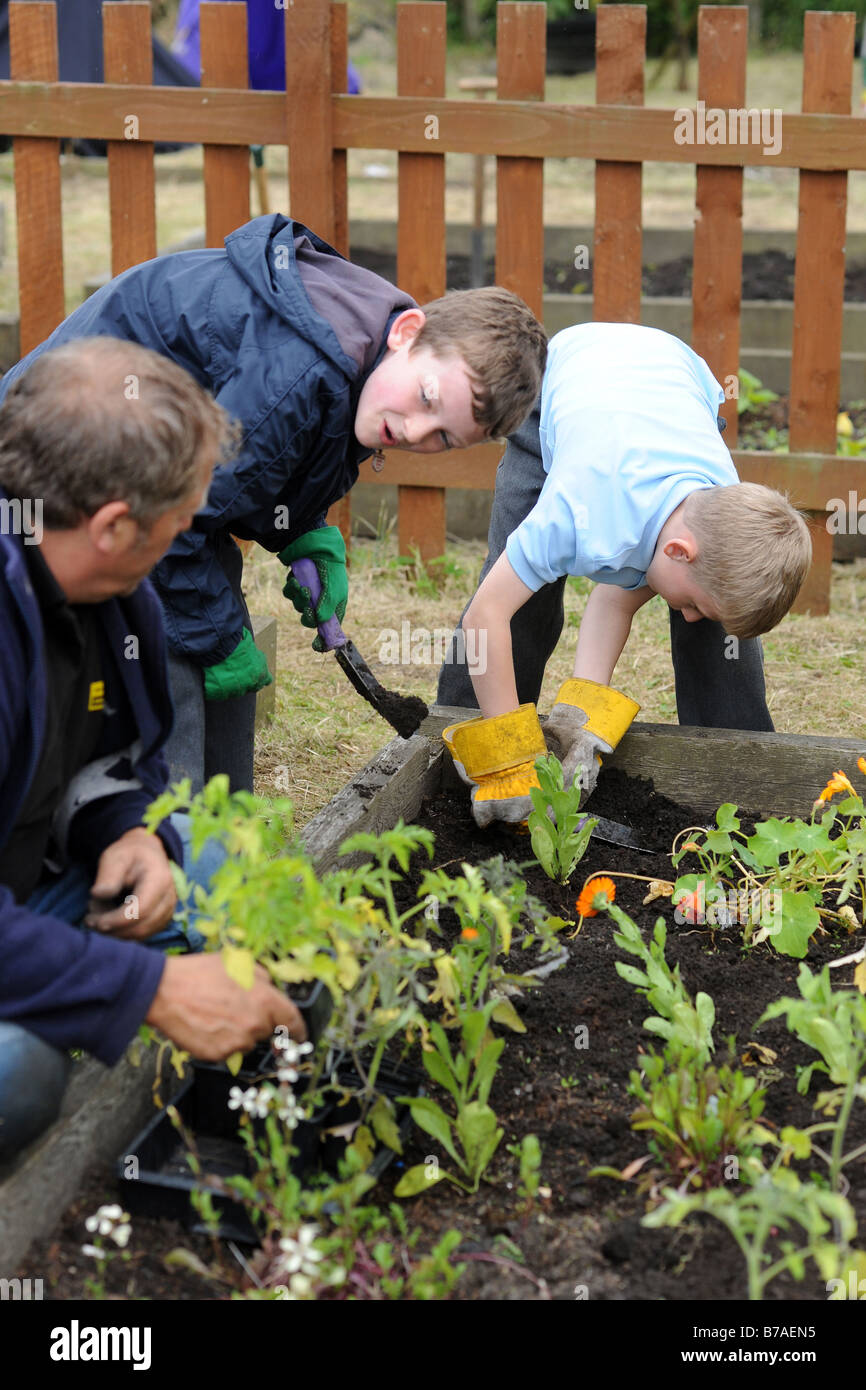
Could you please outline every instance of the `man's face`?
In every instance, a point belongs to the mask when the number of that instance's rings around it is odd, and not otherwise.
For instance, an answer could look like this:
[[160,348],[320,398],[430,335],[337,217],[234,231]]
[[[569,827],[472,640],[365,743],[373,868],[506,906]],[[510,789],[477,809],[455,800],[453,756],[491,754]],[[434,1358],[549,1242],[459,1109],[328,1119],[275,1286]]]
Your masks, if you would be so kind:
[[483,429],[475,420],[472,411],[472,387],[467,367],[459,356],[441,358],[424,348],[413,353],[409,350],[414,333],[390,351],[364,384],[357,407],[354,429],[357,440],[365,447],[374,449],[395,448],[421,453],[432,453],[479,443],[487,437]]

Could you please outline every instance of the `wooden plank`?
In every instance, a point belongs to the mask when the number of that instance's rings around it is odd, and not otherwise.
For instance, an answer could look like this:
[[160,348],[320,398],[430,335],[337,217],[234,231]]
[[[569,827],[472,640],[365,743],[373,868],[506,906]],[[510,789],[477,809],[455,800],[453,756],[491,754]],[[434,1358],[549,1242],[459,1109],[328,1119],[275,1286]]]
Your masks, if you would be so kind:
[[[427,153],[398,155],[397,283],[421,305],[444,295],[446,287],[445,213],[445,155],[438,153],[438,133],[436,125],[424,119],[429,140]],[[446,44],[446,5],[430,0],[397,6],[397,83],[400,96],[439,97],[445,94]],[[423,562],[445,553],[445,494],[442,488],[407,489],[398,486],[398,543],[400,554],[409,555],[416,546]]]
[[[332,245],[335,231],[334,215],[330,6],[326,0],[293,0],[285,11],[286,92],[284,102],[289,149],[289,192],[291,216],[310,228]],[[275,143],[263,137],[251,143]]]
[[[426,151],[420,115],[438,115],[440,151],[534,158],[574,158],[694,164],[694,147],[675,141],[677,111],[645,107],[571,106],[522,102],[477,102],[455,99],[331,96],[328,121],[334,148]],[[142,139],[238,145],[286,143],[284,94],[249,91],[131,87],[35,82],[0,83],[4,130],[13,135],[106,139],[116,134],[132,98],[140,118]],[[785,113],[784,136],[778,153],[760,143],[707,145],[701,149],[701,163],[722,166],[866,170],[866,147],[861,120],[857,117]]]
[[[116,276],[132,266],[154,258],[157,253],[154,157],[153,143],[139,139],[139,121],[132,102],[123,124],[123,138],[107,141],[112,276]],[[153,72],[151,33],[152,13],[149,3],[120,3],[105,3],[102,10],[105,82],[121,84],[152,84]]]
[[[20,350],[22,357],[47,338],[65,316],[62,240],[62,215],[59,143],[55,140],[40,140],[16,136],[13,142],[18,261],[20,332]],[[57,82],[58,68],[55,7],[54,3],[10,3],[9,9],[11,75],[24,82]]]
[[[441,768],[437,749],[433,751],[427,738],[416,735],[407,740],[397,738],[388,743],[364,769],[360,772],[304,827],[300,835],[305,848],[313,858],[317,872],[323,872],[337,863],[340,844],[356,833],[379,833],[394,826],[399,817],[410,823],[417,814],[422,801],[438,790]],[[365,855],[357,855],[340,858],[340,868],[364,861]]]
[[[230,233],[250,220],[250,155],[248,147],[206,144],[204,148],[204,169],[206,246],[220,248]],[[203,89],[230,87],[248,89],[247,9],[244,3],[202,3],[200,7],[201,62],[202,66],[201,85]]]
[[[598,160],[595,172],[595,231],[592,268],[593,280],[593,316],[595,320],[640,323],[642,268],[642,165]],[[642,107],[644,99],[644,58],[646,38],[646,8],[642,6],[600,6],[596,16],[596,98],[599,103]]]
[[[544,261],[543,230],[543,159],[506,156],[497,151],[497,174],[496,282],[522,298],[540,320],[542,314]],[[543,102],[545,90],[546,32],[546,5],[526,0],[521,3],[497,3],[497,100],[515,100],[524,103]]]
[[[866,498],[866,459],[813,454],[777,455],[764,452],[735,451],[733,460],[741,481],[755,482],[787,492],[795,506],[809,510],[824,510],[831,499],[841,499],[848,505],[850,493]],[[361,465],[360,482],[426,488],[435,483],[445,488],[493,490],[497,466],[502,456],[502,446],[493,442],[443,455],[425,463],[421,458],[393,451],[387,455],[387,466],[382,474],[374,473],[368,461]]]
[[[736,392],[738,384],[742,279],[742,234],[743,170],[697,166],[696,214],[694,238],[692,346],[706,361],[725,390],[726,400],[720,411],[728,423],[724,441],[733,449],[737,441],[738,418]],[[700,7],[698,39],[698,96],[711,108],[740,108],[745,106],[748,17],[747,7]]]
[[[604,765],[634,777],[651,778],[658,793],[710,816],[724,801],[731,801],[748,814],[809,816],[813,802],[836,768],[852,770],[863,750],[863,740],[702,728],[635,722]],[[434,705],[420,730],[435,744],[448,724],[477,716],[478,710]],[[453,773],[443,751],[442,777]]]
[[[345,149],[333,149],[333,162],[334,246],[343,256],[349,257],[348,175],[347,170],[347,153]],[[347,85],[348,45],[347,4],[342,0],[330,6],[331,81],[333,93],[345,93]]]
[[[789,437],[792,450],[818,450],[828,453],[836,448],[836,418],[838,410],[844,288],[847,173],[802,171],[800,178],[789,423]],[[851,111],[850,71],[854,53],[855,15],[810,12],[805,15],[803,105],[805,111],[826,111],[840,115]],[[812,519],[813,566],[795,605],[795,611],[819,615],[829,612],[832,539],[826,531],[826,517],[820,512]]]
[[443,486],[423,487],[407,486],[399,488],[398,541],[399,554],[408,556],[413,553],[413,548],[417,547],[422,564],[444,555],[446,528],[446,492]]

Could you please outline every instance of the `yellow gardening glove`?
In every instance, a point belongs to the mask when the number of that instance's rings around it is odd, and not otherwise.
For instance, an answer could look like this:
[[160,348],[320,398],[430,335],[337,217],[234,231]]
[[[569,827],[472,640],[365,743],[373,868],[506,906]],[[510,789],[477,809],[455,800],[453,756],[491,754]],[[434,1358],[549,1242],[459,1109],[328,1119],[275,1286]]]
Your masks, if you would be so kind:
[[623,694],[609,687],[589,680],[573,678],[562,683],[551,712],[543,727],[547,748],[562,762],[564,786],[568,787],[578,778],[584,790],[583,802],[595,788],[601,766],[601,755],[611,753],[638,713],[640,706]]
[[477,825],[484,827],[494,820],[515,823],[525,821],[533,809],[529,790],[539,785],[534,766],[535,760],[547,752],[535,704],[524,704],[515,711],[489,718],[479,718],[455,724],[444,730],[442,736],[462,780],[472,787],[472,812]]

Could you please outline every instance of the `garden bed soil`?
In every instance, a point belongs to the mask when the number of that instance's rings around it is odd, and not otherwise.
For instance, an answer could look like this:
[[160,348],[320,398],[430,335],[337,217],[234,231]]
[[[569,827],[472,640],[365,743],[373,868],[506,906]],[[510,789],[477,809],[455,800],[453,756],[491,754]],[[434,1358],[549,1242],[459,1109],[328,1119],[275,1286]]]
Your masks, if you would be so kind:
[[[588,1176],[597,1164],[622,1168],[647,1151],[645,1137],[628,1126],[635,1103],[626,1091],[639,1049],[652,1042],[641,1023],[650,1010],[636,990],[617,975],[612,922],[602,915],[585,921],[564,968],[515,1003],[527,1029],[523,1035],[508,1033],[490,1101],[506,1134],[478,1194],[469,1197],[444,1182],[405,1203],[410,1224],[422,1228],[422,1251],[453,1226],[461,1231],[467,1269],[451,1297],[460,1300],[739,1300],[746,1296],[744,1261],[732,1240],[718,1224],[701,1219],[678,1231],[642,1228],[647,1201],[633,1185]],[[776,955],[765,945],[745,953],[738,930],[676,925],[668,900],[644,907],[645,883],[617,877],[617,902],[649,934],[659,914],[668,923],[668,960],[678,963],[689,992],[706,991],[715,999],[716,1058],[724,1059],[727,1037],[735,1034],[738,1059],[755,1039],[778,1054],[771,1066],[746,1068],[767,1083],[765,1123],[805,1126],[815,1119],[809,1100],[796,1092],[796,1067],[815,1058],[778,1020],[756,1031],[755,1023],[770,1001],[796,993],[797,961]],[[646,855],[592,842],[567,889],[554,885],[537,866],[525,869],[526,885],[556,914],[576,920],[575,897],[590,873],[629,873],[674,878],[667,855],[676,832],[708,819],[657,796],[650,783],[607,769],[589,808],[632,826],[656,854]],[[169,1222],[137,1219],[130,1263],[109,1269],[108,1294],[121,1298],[194,1299],[226,1297],[227,1286],[163,1266],[163,1255],[181,1244],[209,1264],[214,1258],[210,1243]],[[522,863],[532,858],[528,837],[506,827],[475,828],[465,794],[448,790],[433,796],[414,820],[436,834],[435,864],[457,872],[461,861],[476,862],[501,853]],[[103,1201],[120,1199],[111,1173],[101,1168],[51,1239],[34,1248],[20,1274],[44,1278],[47,1298],[81,1298],[87,1260],[80,1253],[84,1218]],[[530,1215],[522,1215],[517,1195],[517,1163],[505,1146],[535,1133],[542,1146],[541,1181],[547,1191]],[[416,1128],[405,1153],[372,1195],[384,1207],[404,1168],[423,1162],[438,1146]],[[811,1267],[802,1284],[785,1275],[768,1287],[768,1300],[826,1300],[826,1289]],[[813,940],[806,960],[813,969],[861,945],[860,934],[852,938],[825,935]],[[866,1231],[866,1166],[862,1162],[850,1172],[850,1199]],[[859,1105],[848,1134],[847,1148],[866,1142],[866,1106]],[[427,857],[418,855],[413,876],[400,889],[404,906],[412,902]],[[221,1255],[226,1276],[238,1280],[238,1266],[226,1251]],[[457,931],[444,912],[441,923],[446,939]]]

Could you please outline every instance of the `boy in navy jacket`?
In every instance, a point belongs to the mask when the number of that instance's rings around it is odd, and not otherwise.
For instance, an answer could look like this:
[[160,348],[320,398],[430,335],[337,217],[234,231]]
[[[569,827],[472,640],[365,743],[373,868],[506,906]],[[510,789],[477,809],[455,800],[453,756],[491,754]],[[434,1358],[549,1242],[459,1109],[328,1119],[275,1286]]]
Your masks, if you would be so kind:
[[540,387],[546,352],[545,332],[519,298],[499,288],[460,292],[421,308],[386,281],[347,261],[302,225],[277,215],[258,218],[227,237],[225,248],[177,253],[131,268],[92,296],[0,383],[0,401],[10,382],[43,350],[76,338],[105,334],[146,345],[186,368],[242,426],[241,446],[233,463],[218,471],[205,505],[156,567],[153,577],[164,610],[177,723],[167,750],[174,777],[190,776],[195,791],[215,771],[229,772],[233,787],[251,789],[255,691],[270,680],[265,660],[252,641],[241,585],[241,556],[232,536],[256,541],[289,565],[303,557],[315,561],[324,590],[314,612],[308,592],[288,577],[285,591],[309,628],[344,613],[348,591],[344,546],[339,530],[325,525],[326,509],[354,486],[362,459],[387,447],[434,453],[510,433],[527,416]]

